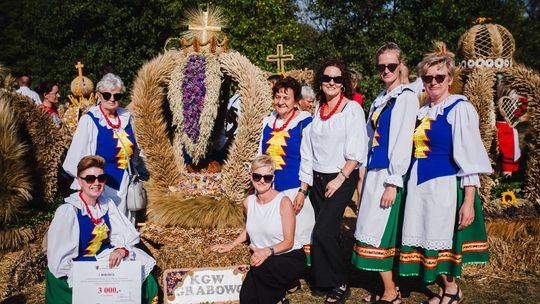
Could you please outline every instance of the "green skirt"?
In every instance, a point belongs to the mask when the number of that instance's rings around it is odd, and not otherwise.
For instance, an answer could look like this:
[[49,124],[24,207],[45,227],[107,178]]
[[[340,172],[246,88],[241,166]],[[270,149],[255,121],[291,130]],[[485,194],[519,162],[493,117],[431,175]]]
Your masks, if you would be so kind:
[[[72,289],[68,285],[66,276],[57,279],[47,268],[45,282],[46,286],[45,295],[45,304],[72,304]],[[151,304],[158,291],[158,285],[152,274],[149,274],[147,278],[144,281],[142,286],[141,303]]]
[[353,250],[351,263],[359,269],[363,270],[384,272],[394,269],[397,265],[397,256],[399,253],[399,248],[403,214],[403,210],[402,198],[404,197],[403,188],[398,188],[395,201],[391,208],[387,223],[382,237],[380,247],[375,247],[360,241],[356,241]]
[[459,210],[463,202],[464,192],[458,179],[458,205],[456,211],[456,227],[455,225],[452,245],[452,249],[444,250],[429,250],[418,247],[402,246],[399,257],[399,274],[402,276],[420,276],[425,282],[432,283],[440,274],[447,274],[459,278],[462,272],[462,265],[467,264],[483,264],[487,263],[489,259],[487,237],[480,199],[476,191],[474,202],[475,219],[471,225],[462,230],[458,230]]

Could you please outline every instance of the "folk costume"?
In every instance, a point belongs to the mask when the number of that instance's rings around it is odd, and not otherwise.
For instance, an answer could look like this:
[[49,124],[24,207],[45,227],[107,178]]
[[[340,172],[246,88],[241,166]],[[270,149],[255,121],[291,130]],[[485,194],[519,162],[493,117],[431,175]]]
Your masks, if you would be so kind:
[[82,200],[79,191],[65,199],[65,203],[58,208],[48,230],[46,284],[46,303],[72,303],[72,269],[73,261],[108,261],[112,251],[118,248],[123,248],[128,251],[128,256],[140,261],[144,269],[143,287],[142,295],[143,299],[142,303],[151,303],[158,290],[157,284],[150,272],[155,264],[155,260],[143,251],[134,247],[139,241],[139,234],[125,216],[110,199],[99,198],[95,206],[89,206]]
[[[134,134],[131,114],[126,110],[122,108],[117,108],[118,119],[119,119],[117,128],[113,128],[104,116],[99,105],[91,108],[87,113],[81,117],[63,165],[64,170],[75,178],[77,174],[77,166],[81,158],[88,155],[101,155],[106,161],[105,168],[105,172],[108,176],[103,197],[112,199],[120,211],[125,215],[133,222],[135,218],[134,213],[128,210],[126,205],[127,189],[129,182],[126,149],[130,159],[132,160],[132,169],[136,166],[139,152]],[[79,186],[76,180],[71,185],[72,189],[78,190]]]
[[[286,291],[291,283],[299,279],[305,269],[306,257],[302,249],[303,244],[295,238],[292,248],[286,252],[269,256],[259,267],[251,267],[244,280],[240,292],[240,303],[276,304],[285,296]],[[247,199],[248,203],[247,206],[246,229],[251,245],[257,248],[266,248],[274,246],[284,240],[280,207],[284,194],[280,192],[269,202],[265,204],[258,203],[255,195],[250,195]]]
[[[293,203],[301,184],[299,177],[300,165],[301,159],[300,150],[303,133],[308,131],[309,126],[312,122],[312,118],[310,112],[302,111],[288,122],[279,119],[277,112],[274,112],[263,120],[263,126],[262,137],[259,146],[258,155],[266,154],[272,157],[276,165],[274,184],[274,188],[288,196]],[[297,240],[303,245],[308,257],[308,266],[310,262],[309,256],[312,232],[315,221],[315,214],[309,197],[306,197],[302,208],[296,216],[295,240]]]
[[[388,271],[393,269],[397,248],[401,222],[403,193],[403,180],[411,162],[412,141],[419,105],[418,99],[413,91],[405,86],[401,85],[389,92],[382,91],[371,106],[368,122],[369,149],[366,175],[358,215],[355,234],[356,242],[352,256],[352,263],[359,269],[375,271]],[[387,185],[393,185],[398,188],[394,204],[388,208],[381,208],[381,199]]]
[[340,228],[344,211],[350,201],[358,183],[359,175],[358,170],[354,170],[331,197],[326,198],[324,194],[327,184],[335,178],[348,160],[354,160],[359,162],[358,167],[365,163],[367,152],[367,137],[364,112],[360,105],[353,101],[349,101],[343,108],[341,112],[321,117],[320,108],[316,109],[312,123],[303,135],[301,149],[301,155],[300,180],[313,186],[311,196],[316,218],[311,249],[311,259],[315,285],[320,288],[333,288],[347,283],[347,265],[343,259],[339,244],[340,236]]
[[448,274],[456,277],[460,277],[463,264],[478,263],[488,263],[488,247],[485,226],[479,196],[475,194],[474,204],[475,218],[471,225],[462,230],[458,230],[459,211],[464,199],[464,186],[480,186],[479,174],[490,174],[492,170],[490,162],[480,136],[478,115],[472,104],[462,95],[452,95],[445,100],[432,107],[429,102],[419,109],[417,125],[414,134],[414,153],[408,182],[402,234],[402,248],[400,254],[399,274],[405,276],[421,276],[424,281],[432,282],[441,274]]

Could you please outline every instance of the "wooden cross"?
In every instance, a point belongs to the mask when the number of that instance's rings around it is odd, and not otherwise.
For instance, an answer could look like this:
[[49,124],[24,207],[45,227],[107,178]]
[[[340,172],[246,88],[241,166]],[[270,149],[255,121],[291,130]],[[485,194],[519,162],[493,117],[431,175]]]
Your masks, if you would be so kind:
[[268,55],[266,59],[267,61],[272,62],[277,62],[277,72],[285,72],[284,61],[289,61],[294,59],[294,58],[293,54],[283,54],[283,44],[277,44],[277,54],[273,55]]
[[75,66],[78,71],[78,76],[81,77],[83,76],[82,69],[85,66],[79,61],[76,66]]
[[221,31],[221,27],[208,25],[208,13],[206,10],[203,14],[204,22],[203,26],[190,25],[189,24],[188,29],[194,31],[201,31],[201,42],[204,43],[208,40],[208,32],[219,32]]

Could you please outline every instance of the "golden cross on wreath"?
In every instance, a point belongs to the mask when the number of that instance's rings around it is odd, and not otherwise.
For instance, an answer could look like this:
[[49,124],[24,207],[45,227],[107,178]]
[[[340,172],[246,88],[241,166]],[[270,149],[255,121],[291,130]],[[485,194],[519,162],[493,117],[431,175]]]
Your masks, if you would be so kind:
[[289,61],[294,59],[294,58],[293,54],[283,54],[283,44],[277,44],[277,54],[267,56],[266,60],[270,62],[277,62],[277,72],[285,72],[284,61]]
[[201,42],[204,43],[208,40],[208,32],[219,32],[221,31],[221,27],[217,26],[208,25],[208,15],[209,15],[208,11],[204,11],[203,14],[204,21],[202,26],[192,25],[188,25],[188,30],[197,31],[201,31]]
[[83,76],[82,69],[84,67],[84,63],[83,65],[80,61],[75,66],[78,71],[78,76],[81,77]]

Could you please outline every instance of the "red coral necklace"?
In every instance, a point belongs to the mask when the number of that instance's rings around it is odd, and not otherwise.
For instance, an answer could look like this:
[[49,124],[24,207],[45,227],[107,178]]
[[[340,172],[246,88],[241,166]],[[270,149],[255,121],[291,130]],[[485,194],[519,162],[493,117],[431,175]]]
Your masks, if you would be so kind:
[[[90,217],[91,221],[96,225],[100,224],[102,222],[102,218],[95,219],[92,214],[87,203],[83,197],[82,195],[82,191],[80,191],[79,194],[80,198],[84,204],[87,212]],[[98,208],[100,208],[99,204],[100,203],[96,201]]]
[[280,132],[284,130],[293,118],[294,118],[296,109],[294,109],[292,114],[281,127],[277,128],[276,127],[276,123],[278,119],[279,115],[276,115],[276,117],[273,124],[273,130],[276,132]]
[[344,98],[344,96],[345,95],[341,94],[340,98],[334,108],[326,115],[324,114],[327,104],[325,101],[321,106],[320,111],[321,112],[319,112],[321,120],[325,121],[335,114],[338,109]]
[[114,129],[118,129],[120,127],[121,123],[120,117],[121,116],[117,115],[117,120],[118,118],[117,124],[113,124],[108,117],[104,112],[101,106],[101,104],[99,107],[101,112],[105,119],[107,123],[110,127]]

